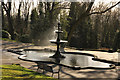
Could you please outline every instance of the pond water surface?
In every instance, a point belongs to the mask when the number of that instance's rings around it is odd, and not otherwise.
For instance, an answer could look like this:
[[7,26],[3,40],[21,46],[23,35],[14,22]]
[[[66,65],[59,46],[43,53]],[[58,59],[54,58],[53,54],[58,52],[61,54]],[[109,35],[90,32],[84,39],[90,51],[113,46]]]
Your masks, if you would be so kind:
[[56,61],[61,64],[69,66],[73,66],[73,67],[77,66],[82,67],[98,67],[107,68],[111,65],[110,64],[102,62],[92,60],[93,57],[91,56],[82,55],[76,54],[64,54],[60,53],[66,57],[67,58],[65,58],[58,60],[57,60],[53,58],[48,58],[51,56],[56,52],[39,51],[25,51],[22,53],[26,55],[25,59],[27,60],[38,61],[45,61],[56,62]]

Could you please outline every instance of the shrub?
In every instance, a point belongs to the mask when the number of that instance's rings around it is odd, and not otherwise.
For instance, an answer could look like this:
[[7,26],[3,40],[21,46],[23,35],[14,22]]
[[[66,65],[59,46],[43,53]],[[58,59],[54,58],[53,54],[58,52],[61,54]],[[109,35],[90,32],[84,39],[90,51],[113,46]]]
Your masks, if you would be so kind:
[[25,43],[31,43],[32,41],[28,34],[26,34],[21,36],[20,35],[19,41]]

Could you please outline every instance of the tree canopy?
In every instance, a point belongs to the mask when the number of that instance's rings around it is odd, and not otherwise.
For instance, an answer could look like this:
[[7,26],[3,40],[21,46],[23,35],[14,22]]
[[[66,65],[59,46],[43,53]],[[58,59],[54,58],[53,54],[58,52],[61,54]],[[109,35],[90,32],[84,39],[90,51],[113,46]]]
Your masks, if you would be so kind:
[[[2,2],[2,24],[3,30],[8,32],[11,36],[11,39],[14,39],[25,42],[31,42],[35,44],[48,45],[50,39],[54,38],[54,31],[57,25],[58,20],[58,16],[60,13],[60,20],[62,29],[64,32],[62,36],[62,39],[64,39],[68,40],[68,46],[72,47],[83,48],[103,48],[101,47],[110,48],[116,50],[120,47],[119,36],[120,30],[119,25],[120,27],[120,19],[117,17],[120,16],[120,10],[116,7],[119,3],[120,5],[120,0],[119,2],[115,2],[110,6],[102,3],[97,6],[94,6],[94,4],[95,0],[91,1],[93,2],[38,2],[36,7],[34,7],[34,2],[28,2],[30,1],[16,3],[18,4],[18,9],[15,5],[17,4],[14,2]],[[117,8],[113,9],[115,7]]]

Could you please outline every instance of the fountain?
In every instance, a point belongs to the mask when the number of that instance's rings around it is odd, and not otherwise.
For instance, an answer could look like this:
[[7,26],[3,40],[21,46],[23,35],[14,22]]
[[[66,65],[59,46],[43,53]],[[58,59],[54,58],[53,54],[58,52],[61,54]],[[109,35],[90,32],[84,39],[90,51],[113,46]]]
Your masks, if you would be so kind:
[[66,41],[60,40],[60,33],[64,32],[60,30],[60,23],[58,23],[58,30],[55,30],[55,31],[57,34],[57,40],[50,40],[51,43],[53,43],[57,45],[57,50],[53,56],[50,56],[50,58],[65,58],[65,56],[61,55],[60,50],[59,46],[60,48],[60,44],[68,42]]

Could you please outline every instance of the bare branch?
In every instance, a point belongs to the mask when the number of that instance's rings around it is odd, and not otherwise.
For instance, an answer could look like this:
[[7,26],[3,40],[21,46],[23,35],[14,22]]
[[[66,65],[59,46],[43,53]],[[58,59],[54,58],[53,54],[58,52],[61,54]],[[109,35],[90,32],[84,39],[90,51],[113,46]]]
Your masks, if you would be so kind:
[[5,7],[7,7],[4,3],[3,1],[2,4],[2,5],[6,12],[7,10],[7,8]]
[[54,5],[55,6],[61,3],[62,2],[59,2]]
[[120,4],[120,0],[119,2],[105,10],[100,12],[93,12],[88,14],[88,16],[94,14],[100,14],[104,13],[108,11],[117,5]]
[[94,1],[90,3],[86,11],[86,13],[89,13],[93,5],[95,0]]
[[63,9],[71,9],[69,8],[63,7],[59,7],[52,10]]

